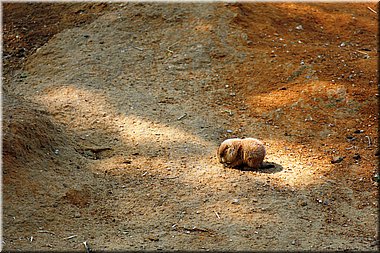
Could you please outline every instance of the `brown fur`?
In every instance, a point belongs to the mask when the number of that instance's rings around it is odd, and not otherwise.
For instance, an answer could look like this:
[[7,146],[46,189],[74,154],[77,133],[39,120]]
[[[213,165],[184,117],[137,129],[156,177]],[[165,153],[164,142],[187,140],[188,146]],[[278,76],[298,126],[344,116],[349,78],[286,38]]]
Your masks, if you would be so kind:
[[218,156],[219,162],[224,164],[227,167],[236,167],[247,166],[251,168],[256,169],[262,167],[264,158],[266,154],[265,146],[262,142],[256,139],[252,138],[240,139],[237,138],[233,139],[228,139],[222,142],[218,150]]

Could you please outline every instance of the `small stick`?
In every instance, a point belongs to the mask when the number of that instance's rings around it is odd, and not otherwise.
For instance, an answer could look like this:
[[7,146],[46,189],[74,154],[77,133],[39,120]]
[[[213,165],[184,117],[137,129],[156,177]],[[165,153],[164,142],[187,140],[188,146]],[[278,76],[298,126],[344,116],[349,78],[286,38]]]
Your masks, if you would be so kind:
[[86,253],[90,253],[90,249],[86,241],[83,242],[86,252]]
[[172,177],[167,177],[164,179],[174,179],[179,178],[179,176],[176,176]]
[[134,48],[140,51],[143,51],[144,49],[134,46],[131,46]]
[[179,41],[178,41],[174,43],[167,48],[167,51],[173,54],[174,52],[171,50],[170,49],[171,47],[179,43]]
[[358,52],[365,55],[368,55],[368,53],[358,50],[355,50]]
[[183,115],[177,118],[178,121],[182,119],[187,116],[187,113],[184,113]]
[[209,232],[209,230],[201,228],[198,228],[194,226],[194,227],[190,229],[186,229],[189,230],[194,231],[205,232]]
[[214,212],[216,215],[219,220],[220,218],[219,214],[215,211]]
[[103,151],[112,150],[112,148],[108,147],[84,147],[83,149],[87,151],[88,149],[88,151],[92,151],[94,153],[98,153]]
[[368,140],[368,147],[372,146],[371,145],[371,140],[369,136],[365,136]]
[[47,230],[39,230],[36,232],[41,233],[51,233],[49,234],[55,235],[55,233]]
[[145,176],[148,172],[147,171],[143,173],[142,176]]
[[369,7],[367,7],[369,10],[376,14],[377,14],[377,12],[371,8]]
[[63,239],[67,240],[77,237],[77,235],[73,235],[65,238]]

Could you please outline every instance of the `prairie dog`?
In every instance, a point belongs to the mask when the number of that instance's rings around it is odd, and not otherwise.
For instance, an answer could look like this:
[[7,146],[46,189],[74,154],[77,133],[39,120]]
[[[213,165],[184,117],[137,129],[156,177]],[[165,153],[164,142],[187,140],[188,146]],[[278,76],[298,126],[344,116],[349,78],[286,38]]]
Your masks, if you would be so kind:
[[234,167],[247,166],[253,169],[257,169],[262,167],[264,158],[266,154],[265,146],[262,142],[254,138],[246,138],[244,139],[234,138],[232,139],[228,139],[222,142],[218,150],[218,156],[219,162],[224,164],[224,166],[233,168]]

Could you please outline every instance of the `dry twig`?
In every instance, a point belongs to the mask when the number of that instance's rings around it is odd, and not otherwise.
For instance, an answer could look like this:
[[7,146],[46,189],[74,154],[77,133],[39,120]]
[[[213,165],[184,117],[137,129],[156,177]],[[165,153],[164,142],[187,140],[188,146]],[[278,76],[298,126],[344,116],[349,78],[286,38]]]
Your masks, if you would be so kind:
[[69,236],[63,239],[67,240],[77,237],[77,235],[71,235],[73,236]]
[[370,147],[372,143],[371,142],[371,138],[368,136],[364,136],[367,138],[368,142],[368,147]]
[[220,219],[220,218],[219,214],[215,211],[214,212],[218,219]]
[[55,235],[55,233],[47,230],[39,230],[36,232],[41,233],[48,233],[54,235]]
[[184,113],[184,114],[176,119],[179,121],[187,116],[187,113]]
[[86,253],[90,253],[91,251],[87,242],[85,241],[83,242],[86,252]]
[[90,151],[94,153],[97,153],[109,150],[112,150],[112,148],[108,147],[84,147],[83,150]]
[[370,7],[367,7],[370,11],[376,14],[378,13]]
[[170,49],[171,47],[179,43],[179,41],[178,41],[174,43],[167,48],[167,51],[171,53],[171,54],[175,53],[171,50]]

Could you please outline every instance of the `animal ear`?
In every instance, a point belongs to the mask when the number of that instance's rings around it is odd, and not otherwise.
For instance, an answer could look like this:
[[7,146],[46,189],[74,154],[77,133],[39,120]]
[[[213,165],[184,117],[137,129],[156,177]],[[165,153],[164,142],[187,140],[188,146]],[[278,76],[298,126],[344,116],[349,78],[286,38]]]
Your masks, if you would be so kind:
[[243,148],[241,142],[238,146],[238,152],[237,150],[238,154],[242,154]]
[[220,155],[224,154],[228,146],[226,144],[222,144],[219,149],[218,151],[219,155]]

